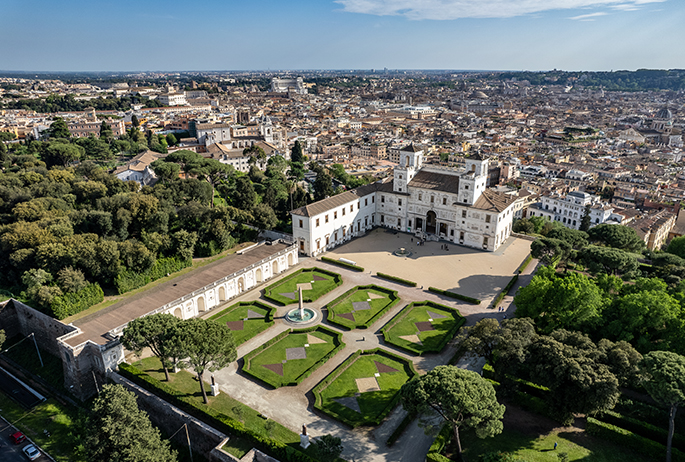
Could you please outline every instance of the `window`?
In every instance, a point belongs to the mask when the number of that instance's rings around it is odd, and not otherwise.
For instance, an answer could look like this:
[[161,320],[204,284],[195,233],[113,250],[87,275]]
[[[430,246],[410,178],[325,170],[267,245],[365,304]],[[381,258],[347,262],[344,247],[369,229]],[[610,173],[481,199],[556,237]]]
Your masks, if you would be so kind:
[[350,205],[350,212],[353,212],[353,205],[354,204]]
[[436,197],[432,196],[431,195],[430,202],[433,203],[434,203],[434,198]]
[[299,227],[302,228],[303,228],[303,220],[300,219],[299,222]]
[[398,206],[402,206],[402,199],[400,198],[398,198]]
[[329,221],[329,215],[327,215],[329,214],[325,215],[325,223],[328,223]]
[[418,195],[418,200],[421,201],[422,199],[422,195],[420,192]]
[[326,246],[330,245],[329,244],[329,238],[330,236],[328,235],[325,237],[326,241]]
[[398,187],[398,192],[402,192],[402,188],[400,187]]
[[372,203],[375,203],[375,196],[376,195],[372,196]]
[[365,206],[368,206],[368,198],[365,198]]
[[399,176],[399,179],[402,179],[403,177],[401,173]]
[[483,240],[483,247],[487,247],[488,245],[488,238],[486,235]]
[[446,205],[447,203],[447,198],[443,198],[443,205]]
[[462,218],[466,218],[467,216],[467,212],[466,210],[462,210]]
[[469,185],[465,185],[465,189],[468,190],[469,189]]
[[316,247],[318,251],[320,248],[320,239],[317,239],[316,243]]
[[338,239],[338,235],[337,230],[334,234],[334,241],[337,241]]
[[381,203],[385,203],[385,199],[384,195],[381,195]]
[[486,214],[485,217],[485,221],[486,223],[490,223],[491,221],[491,216]]
[[384,215],[381,215],[380,220],[381,223],[384,223],[385,219],[384,221]]
[[401,220],[399,217],[397,220],[397,226],[400,227],[401,225]]
[[460,233],[460,241],[463,241],[464,239],[464,233],[462,230]]
[[346,210],[343,206],[342,211],[342,215],[345,216],[346,212]]
[[316,221],[316,227],[319,227],[320,223],[320,219],[317,218]]

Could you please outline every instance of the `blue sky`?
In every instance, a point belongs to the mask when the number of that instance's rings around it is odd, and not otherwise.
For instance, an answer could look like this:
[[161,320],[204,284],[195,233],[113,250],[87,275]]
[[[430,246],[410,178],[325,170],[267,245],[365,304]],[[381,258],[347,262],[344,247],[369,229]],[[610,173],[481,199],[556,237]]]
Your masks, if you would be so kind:
[[150,0],[107,2],[99,0],[0,0],[1,70],[68,71],[328,69],[421,69],[598,70],[652,68],[685,68],[685,0],[290,0],[202,0],[194,2]]

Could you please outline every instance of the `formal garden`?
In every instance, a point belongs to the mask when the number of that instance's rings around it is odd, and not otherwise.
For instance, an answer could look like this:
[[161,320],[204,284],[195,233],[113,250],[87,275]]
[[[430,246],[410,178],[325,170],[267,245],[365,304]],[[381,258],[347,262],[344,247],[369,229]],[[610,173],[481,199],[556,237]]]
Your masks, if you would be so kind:
[[327,305],[328,313],[328,321],[348,329],[363,328],[367,328],[371,325],[387,311],[400,301],[397,292],[377,285],[365,285],[354,287]]
[[297,385],[337,353],[344,345],[341,334],[321,326],[311,328],[285,331],[244,356],[243,372],[275,388],[292,385]]
[[397,403],[399,399],[399,391],[403,384],[418,375],[410,361],[382,349],[377,349],[365,351],[359,350],[352,355],[313,389],[315,400],[315,408],[353,427],[364,425],[379,425]]
[[386,342],[418,355],[430,352],[440,352],[455,335],[459,328],[464,325],[466,321],[456,309],[429,301],[422,301],[409,304],[389,322],[385,325],[381,331]]
[[299,302],[299,289],[302,288],[303,296],[303,302],[310,303],[316,300],[336,287],[342,284],[342,276],[333,272],[318,268],[303,268],[295,272],[281,280],[264,288],[264,297],[269,300],[280,305],[287,305]]
[[277,309],[258,301],[245,301],[233,305],[218,313],[210,318],[222,324],[226,324],[232,330],[235,344],[239,345],[247,341],[274,325],[273,318]]

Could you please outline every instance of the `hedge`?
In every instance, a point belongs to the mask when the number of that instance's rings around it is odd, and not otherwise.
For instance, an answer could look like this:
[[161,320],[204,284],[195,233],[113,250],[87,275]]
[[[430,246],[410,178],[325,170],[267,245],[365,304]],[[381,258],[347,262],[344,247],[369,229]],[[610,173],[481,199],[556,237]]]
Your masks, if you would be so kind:
[[328,321],[345,329],[352,330],[349,326],[336,322],[337,315],[330,316],[332,315],[330,308],[341,302],[355,292],[359,290],[372,289],[387,293],[390,301],[387,305],[374,316],[361,325],[356,326],[355,328],[366,329],[379,319],[383,315],[400,301],[397,291],[393,291],[389,289],[371,284],[370,285],[356,286],[326,305],[328,312]]
[[416,282],[415,282],[404,279],[394,276],[379,272],[375,274],[381,278],[409,286],[414,287],[418,286]]
[[199,405],[189,400],[187,395],[172,388],[168,385],[150,376],[133,366],[126,363],[122,363],[118,365],[120,374],[184,411],[207,424],[229,435],[233,435],[246,440],[256,448],[265,453],[283,461],[296,462],[318,462],[313,458],[279,441],[262,435],[245,426],[240,422],[205,405]]
[[452,429],[450,423],[445,423],[442,427],[435,439],[429,448],[428,453],[435,453],[440,454],[448,443],[450,442],[452,435]]
[[170,274],[192,265],[192,259],[184,260],[173,258],[160,258],[147,270],[141,273],[138,273],[130,270],[126,270],[119,273],[113,281],[120,295],[121,294],[142,287],[147,284]]
[[53,317],[61,320],[85,310],[92,306],[102,302],[104,299],[104,293],[98,283],[92,283],[79,291],[74,293],[70,293],[54,298],[50,305],[50,309]]
[[271,383],[267,382],[262,378],[252,373],[249,369],[251,360],[266,349],[292,333],[295,334],[313,332],[317,330],[324,331],[334,337],[335,348],[305,371],[293,381],[279,386],[296,386],[309,376],[316,370],[324,364],[346,346],[342,339],[343,334],[332,330],[322,326],[314,326],[302,329],[292,329],[283,332],[269,340],[259,347],[249,353],[243,357],[244,360],[242,368],[242,372],[261,382],[266,383],[275,388],[279,388]]
[[[606,411],[595,419],[622,428],[643,437],[662,444],[666,443],[668,435],[667,430],[631,417],[624,416],[617,412],[611,411]],[[682,435],[674,433],[672,442],[672,446],[682,451],[685,451],[685,439]]]
[[274,321],[274,316],[278,309],[262,302],[258,300],[253,300],[251,301],[241,301],[233,305],[234,309],[229,312],[224,310],[211,317],[211,319],[218,318],[223,316],[229,313],[234,311],[240,307],[249,306],[255,306],[259,308],[263,309],[268,312],[265,316],[264,320],[266,323]]
[[430,287],[427,289],[431,292],[435,293],[449,297],[465,301],[474,304],[479,305],[481,302],[481,300],[463,295],[434,287]]
[[[321,392],[340,376],[344,371],[362,355],[379,355],[386,356],[394,360],[402,362],[405,366],[405,371],[411,380],[419,375],[415,369],[412,362],[406,359],[381,348],[377,348],[370,350],[358,350],[349,357],[342,363],[330,374],[312,389],[315,399],[314,408],[344,423],[353,427],[361,425],[349,422],[346,417],[338,414],[333,410],[323,407],[322,402],[323,402]],[[396,406],[400,399],[400,393],[399,390],[388,404],[375,420],[363,422],[364,425],[378,426],[385,418],[390,411]]]
[[393,446],[394,444],[404,432],[408,426],[412,423],[417,416],[416,414],[408,413],[392,433],[387,439],[386,444],[389,447]]
[[[664,445],[638,435],[630,431],[601,421],[591,417],[587,417],[586,432],[589,434],[614,443],[625,448],[649,457],[653,457],[657,454],[666,454],[666,448]],[[677,449],[672,448],[672,460],[681,462],[685,461],[685,454]]]
[[[341,275],[337,273],[323,269],[314,267],[312,268],[303,268],[276,282],[264,288],[264,298],[280,306],[286,306],[283,302],[271,296],[273,289],[304,272],[320,272],[327,275],[332,276],[335,284],[334,287],[338,287],[343,283]],[[305,296],[303,291],[303,303],[311,303],[316,300]]]
[[517,271],[519,274],[523,272],[531,261],[532,261],[532,257],[533,258],[531,254],[529,254],[520,266]]
[[360,272],[364,272],[364,268],[356,265],[344,262],[327,257],[323,256],[321,256],[321,260],[325,262],[333,264],[350,269],[356,271]]
[[498,295],[493,302],[492,307],[493,309],[497,307],[504,297],[506,296],[517,281],[519,277],[519,274],[515,274],[509,282],[502,290]]
[[[412,302],[404,308],[390,321],[381,329],[385,342],[412,353],[419,355],[432,352],[436,353],[442,351],[445,347],[454,337],[457,331],[466,323],[466,319],[461,315],[457,309],[443,305],[430,301]],[[389,331],[407,315],[415,305],[421,306],[425,305],[439,309],[456,313],[460,318],[455,320],[455,324],[444,334],[441,342],[436,348],[428,349],[416,349],[409,346],[395,344],[389,337]]]

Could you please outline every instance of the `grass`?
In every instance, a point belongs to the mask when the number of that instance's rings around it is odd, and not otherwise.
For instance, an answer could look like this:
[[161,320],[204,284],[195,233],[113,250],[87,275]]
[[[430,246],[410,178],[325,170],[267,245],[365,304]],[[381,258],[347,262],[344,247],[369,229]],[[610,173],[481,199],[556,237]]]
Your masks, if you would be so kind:
[[[375,285],[368,285],[366,286],[358,286],[347,292],[327,306],[328,312],[328,321],[340,325],[349,329],[369,327],[372,323],[386,311],[400,301],[397,292]],[[353,302],[367,302],[371,308],[367,310],[354,310]],[[341,316],[341,314],[353,313],[354,321]],[[381,296],[383,298],[371,298],[368,294],[373,294]]]
[[212,257],[197,259],[193,259],[192,265],[170,275],[156,280],[144,286],[125,293],[124,295],[106,296],[104,301],[70,317],[61,321],[66,324],[72,323],[89,315],[93,314],[114,304],[127,299],[173,279],[188,273],[194,270],[247,247],[254,244],[254,242],[245,242]]
[[[407,361],[398,357],[377,353],[375,354],[362,354],[349,365],[343,364],[334,371],[328,377],[336,377],[329,385],[319,390],[315,390],[315,394],[320,394],[320,409],[332,416],[354,427],[361,425],[377,425],[390,411],[394,404],[396,396],[403,384],[412,378],[407,369]],[[360,393],[357,385],[356,378],[375,378],[381,391],[371,391]],[[356,397],[361,413],[335,401],[335,398]],[[396,369],[396,372],[382,372],[379,377],[374,377],[378,370],[375,361]]]
[[[52,398],[40,404],[28,412],[0,391],[0,414],[7,420],[37,443],[40,447],[50,454],[58,462],[78,462],[86,460],[77,454],[75,449],[78,443],[78,435],[82,429],[78,428],[76,424],[77,410],[62,405]],[[42,431],[46,429],[52,434],[49,438]]]
[[[546,434],[537,436],[529,435],[511,428],[505,428],[503,433],[492,438],[478,439],[473,431],[462,432],[461,438],[465,457],[469,460],[481,460],[482,455],[496,450],[513,454],[517,460],[532,462],[559,462],[559,453],[567,453],[569,461],[581,460],[591,462],[646,462],[654,459],[641,456],[612,443],[600,440],[580,432],[570,432],[554,430]],[[553,450],[555,441],[558,445],[557,450]],[[661,454],[656,460],[661,460]]]
[[[257,432],[283,442],[294,447],[299,445],[300,439],[298,434],[269,419],[263,419],[258,412],[225,394],[224,392],[216,396],[208,396],[209,405],[215,410],[242,422],[249,428]],[[155,357],[150,357],[133,364],[149,375],[165,383],[180,392],[185,394],[190,400],[203,407],[200,387],[195,375],[183,370],[176,373],[170,374],[170,380],[167,384],[159,359]],[[237,458],[241,458],[254,446],[246,440],[232,435],[224,449]],[[207,382],[204,389],[209,390],[210,386]]]
[[[290,332],[280,340],[264,349],[259,353],[252,357],[250,352],[246,357],[242,370],[276,388],[296,383],[303,374],[312,372],[321,365],[317,363],[334,350],[340,343],[334,333],[323,328],[306,333],[300,333]],[[304,347],[306,354],[306,359],[298,359],[286,360],[286,348]],[[283,370],[282,376],[263,366],[281,363]],[[309,343],[308,334],[324,341],[326,343]]]
[[[311,302],[329,292],[342,283],[342,278],[339,274],[320,270],[317,268],[304,268],[299,270],[282,280],[265,288],[264,292],[264,296],[283,305],[287,305],[298,302],[299,298],[297,285],[309,283],[313,289],[310,290],[303,290],[303,297],[304,301]],[[284,296],[283,293],[292,293],[295,297]],[[314,280],[315,276],[322,278],[324,280]]]
[[[406,307],[382,329],[385,341],[416,354],[441,351],[456,332],[459,327],[466,322],[457,310],[432,302],[413,302]],[[430,322],[434,330],[419,331],[415,322]],[[416,343],[400,337],[417,335],[421,343]],[[427,311],[444,316],[444,318],[431,318]]]
[[[243,321],[243,330],[233,330],[233,335],[236,345],[242,344],[270,327],[274,325],[273,317],[277,309],[258,301],[251,301],[249,302],[242,302],[235,304],[213,316],[209,318],[223,324],[228,322]],[[248,310],[258,313],[264,316],[263,318],[248,318]]]

